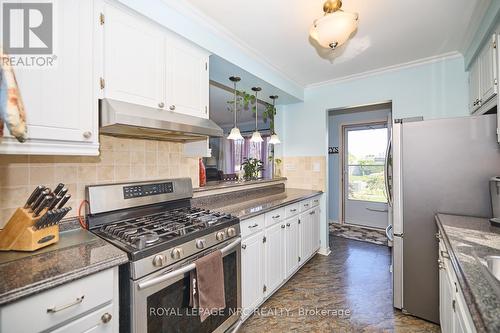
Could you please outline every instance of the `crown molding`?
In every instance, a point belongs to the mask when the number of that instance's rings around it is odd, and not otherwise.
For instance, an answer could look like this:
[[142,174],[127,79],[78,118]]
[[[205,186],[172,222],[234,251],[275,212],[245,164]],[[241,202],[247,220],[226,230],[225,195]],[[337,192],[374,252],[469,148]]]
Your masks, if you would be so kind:
[[425,65],[463,57],[463,55],[457,51],[447,53],[443,54],[420,59],[404,63],[393,65],[372,70],[329,80],[316,83],[310,84],[305,87],[305,90],[335,84],[357,80],[397,71],[421,66]]

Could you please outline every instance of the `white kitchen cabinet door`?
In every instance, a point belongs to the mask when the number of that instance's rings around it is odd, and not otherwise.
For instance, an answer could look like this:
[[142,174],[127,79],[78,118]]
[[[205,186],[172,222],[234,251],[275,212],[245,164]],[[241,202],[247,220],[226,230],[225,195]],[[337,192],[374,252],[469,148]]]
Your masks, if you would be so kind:
[[28,67],[16,66],[14,69],[22,98],[25,106],[28,129],[28,141],[22,144],[10,136],[1,139],[0,154],[46,154],[69,155],[98,155],[98,125],[97,112],[98,104],[93,68],[93,41],[94,29],[97,24],[94,15],[94,1],[76,0],[59,1],[54,8],[55,31],[54,66],[35,69]]
[[242,304],[245,315],[249,313],[263,301],[264,273],[264,245],[263,241],[264,233],[265,232],[261,231],[247,238],[242,241],[241,260]]
[[295,271],[298,267],[299,263],[300,251],[299,226],[299,217],[293,217],[285,221],[285,252],[286,274],[286,278],[290,277]]
[[180,113],[203,118],[209,118],[209,81],[208,54],[199,48],[173,36],[167,36],[165,44],[166,46],[166,106],[169,110]]
[[285,233],[286,225],[284,221],[273,225],[265,230],[265,236],[266,240],[264,248],[265,266],[265,277],[266,295],[269,295],[273,293],[285,278],[284,266],[285,258]]
[[317,250],[320,246],[320,209],[321,208],[317,207],[310,212],[312,213],[311,218],[311,222],[312,226],[311,231],[312,231],[311,236],[311,250],[310,248],[311,253]]
[[496,39],[496,35],[493,35],[491,39],[483,48],[479,56],[480,68],[480,98],[481,104],[484,104],[497,94],[497,68]]
[[477,58],[472,64],[469,71],[469,109],[471,114],[475,112],[480,106],[479,101],[480,103],[480,62]]
[[104,78],[105,84],[104,97],[146,106],[156,108],[160,107],[165,104],[165,99],[164,89],[165,85],[164,78],[165,69],[164,60],[164,52],[165,46],[164,31],[160,28],[140,17],[125,10],[107,4],[104,8],[105,21],[104,26]]
[[439,294],[440,319],[441,331],[444,333],[453,333],[453,307],[452,309],[453,296],[451,287],[451,283],[449,280],[448,274],[445,267],[443,263],[440,267],[439,273],[440,295]]
[[312,252],[311,247],[312,249],[312,218],[311,211],[303,212],[299,217],[299,227],[300,249],[300,259],[301,257],[300,264],[301,264],[309,257]]

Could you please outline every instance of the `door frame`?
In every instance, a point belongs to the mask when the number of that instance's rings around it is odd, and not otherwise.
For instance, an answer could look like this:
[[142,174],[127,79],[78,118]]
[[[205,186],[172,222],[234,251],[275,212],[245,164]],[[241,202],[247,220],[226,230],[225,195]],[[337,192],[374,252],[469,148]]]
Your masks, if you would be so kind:
[[[373,125],[389,125],[386,119],[379,119],[381,120],[364,121],[346,122],[340,124],[341,131],[339,131],[339,140],[340,144],[339,151],[339,155],[341,155],[339,159],[339,178],[340,182],[339,195],[339,223],[343,225],[351,225],[345,222],[345,179],[344,175],[345,159],[345,137],[344,133],[347,128],[366,126]],[[370,229],[370,227],[362,227]]]

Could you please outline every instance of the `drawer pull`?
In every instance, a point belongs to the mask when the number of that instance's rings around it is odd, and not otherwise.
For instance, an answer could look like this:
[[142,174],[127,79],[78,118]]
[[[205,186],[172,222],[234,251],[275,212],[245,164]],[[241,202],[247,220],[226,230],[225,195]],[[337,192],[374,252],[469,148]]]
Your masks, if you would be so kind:
[[102,315],[101,320],[104,324],[105,324],[111,321],[112,317],[112,315],[108,313],[106,313]]
[[291,226],[290,223],[287,223],[286,226],[289,227]]
[[315,214],[315,211],[312,211],[308,214],[313,215]]
[[441,250],[440,253],[441,251],[441,255],[444,259],[445,258],[449,259],[450,257],[448,253],[448,252]]
[[309,204],[305,204],[302,206],[306,207],[309,207]]
[[251,226],[248,226],[249,230],[250,229],[258,227],[258,224],[255,224]]
[[280,216],[279,214],[271,217],[274,219],[276,219],[280,218]]
[[47,309],[47,313],[55,313],[69,308],[79,304],[83,302],[84,298],[84,295],[80,296],[82,297],[76,298],[77,299],[73,302],[59,307],[55,307],[49,308]]
[[281,228],[285,228],[285,225],[281,225]]

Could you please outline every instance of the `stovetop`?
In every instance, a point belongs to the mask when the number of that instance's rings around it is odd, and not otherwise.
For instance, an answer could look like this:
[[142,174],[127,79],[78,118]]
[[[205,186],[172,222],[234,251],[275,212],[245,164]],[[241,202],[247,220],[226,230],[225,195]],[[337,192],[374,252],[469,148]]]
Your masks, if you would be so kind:
[[98,228],[91,230],[96,234],[105,239],[129,253],[130,259],[134,261],[190,241],[221,229],[226,228],[239,222],[238,218],[231,216],[231,215],[194,207],[180,207],[137,217],[120,220],[112,223],[102,225]]

